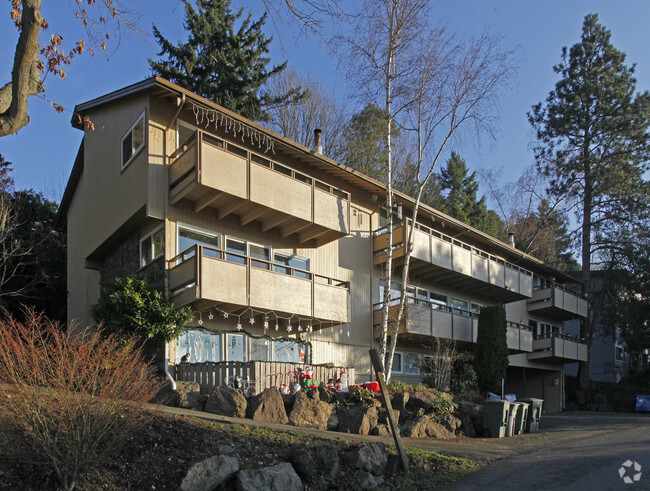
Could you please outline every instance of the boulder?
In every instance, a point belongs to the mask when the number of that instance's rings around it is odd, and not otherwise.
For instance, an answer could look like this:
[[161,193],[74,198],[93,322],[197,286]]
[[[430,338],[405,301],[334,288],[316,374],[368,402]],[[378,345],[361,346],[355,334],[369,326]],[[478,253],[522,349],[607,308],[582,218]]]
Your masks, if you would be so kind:
[[195,382],[178,381],[176,384],[176,395],[174,399],[174,405],[178,407],[203,411],[205,401],[200,392],[200,385]]
[[237,489],[241,491],[299,491],[303,490],[303,484],[298,475],[290,463],[282,463],[273,466],[257,469],[247,469],[239,471],[237,475]]
[[338,431],[348,433],[368,435],[371,429],[377,426],[378,420],[378,411],[375,406],[353,405],[343,405],[338,407]]
[[362,470],[376,474],[383,474],[388,461],[388,456],[385,445],[380,442],[377,442],[353,448],[345,452],[345,460],[347,464],[353,468]]
[[392,434],[391,430],[389,425],[379,423],[375,428],[371,429],[369,434],[372,435],[386,437],[391,436]]
[[331,482],[339,475],[340,467],[340,462],[336,447],[332,446],[319,446],[311,448],[307,448],[303,451],[293,454],[290,460],[299,476],[312,487],[324,489],[328,488]]
[[247,402],[242,393],[230,387],[216,387],[206,402],[204,411],[207,412],[231,417],[244,418],[246,415]]
[[182,482],[179,488],[182,491],[209,491],[215,489],[234,475],[239,469],[237,458],[225,455],[219,455],[204,460],[192,466],[187,473]]
[[464,434],[465,436],[472,437],[482,434],[477,431],[477,425],[480,425],[482,431],[482,416],[480,412],[480,405],[464,401],[460,401],[454,414],[460,420],[460,429]]
[[368,472],[360,470],[357,470],[354,475],[356,480],[358,484],[361,489],[375,489],[380,486],[384,483],[384,478],[377,476],[375,476]]
[[335,403],[336,401],[335,394],[334,396],[335,392],[334,390],[329,390],[323,387],[319,387],[318,391],[319,393],[319,397],[321,401],[329,403]]
[[435,391],[431,390],[415,390],[409,394],[409,396],[405,404],[405,408],[412,411],[416,411],[419,409],[425,409],[433,403],[442,393]]
[[247,416],[256,421],[272,423],[286,424],[288,421],[283,399],[278,389],[273,387],[267,389],[260,394],[252,398],[247,409]]
[[306,393],[301,391],[296,394],[292,409],[289,415],[289,423],[295,426],[307,428],[320,429],[324,430],[328,428],[328,422],[332,414],[335,410],[335,406],[331,404],[310,398]]
[[402,391],[394,394],[392,400],[392,406],[394,410],[402,412],[406,412],[406,405],[409,399],[409,392]]
[[422,438],[430,437],[440,439],[451,439],[455,437],[455,430],[450,430],[448,426],[447,422],[440,422],[436,416],[431,414],[425,414],[416,418],[403,425],[400,429],[401,435],[405,437]]

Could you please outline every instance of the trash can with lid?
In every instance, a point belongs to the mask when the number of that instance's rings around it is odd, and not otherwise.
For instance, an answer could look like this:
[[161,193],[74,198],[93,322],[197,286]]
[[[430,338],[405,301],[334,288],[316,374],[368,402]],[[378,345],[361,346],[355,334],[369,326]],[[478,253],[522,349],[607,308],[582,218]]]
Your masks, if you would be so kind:
[[501,438],[506,436],[506,430],[508,422],[510,403],[502,400],[487,400],[482,403],[483,421],[483,434],[485,437],[496,438]]
[[515,402],[511,402],[509,407],[507,424],[506,431],[506,436],[510,437],[511,436],[515,435],[515,429],[516,419],[519,408],[519,404]]
[[515,425],[515,429],[514,434],[516,435],[523,434],[527,427],[527,422],[529,407],[529,403],[519,401],[514,404],[520,405],[516,416]]
[[538,432],[539,427],[539,422],[541,418],[543,402],[543,399],[529,398],[523,398],[517,401],[520,402],[524,402],[529,404],[526,428],[526,433]]

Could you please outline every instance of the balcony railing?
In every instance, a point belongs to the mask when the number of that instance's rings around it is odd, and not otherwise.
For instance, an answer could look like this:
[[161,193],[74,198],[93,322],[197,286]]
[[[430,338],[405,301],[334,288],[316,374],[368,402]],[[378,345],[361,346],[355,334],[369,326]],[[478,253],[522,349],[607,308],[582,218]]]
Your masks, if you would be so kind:
[[348,192],[306,174],[285,164],[270,159],[231,142],[217,138],[203,131],[198,131],[170,155],[169,177],[170,187],[170,201],[172,205],[184,199],[193,203],[196,212],[209,206],[218,210],[220,219],[232,213],[240,218],[242,226],[254,221],[260,222],[264,231],[275,228],[279,229],[281,237],[297,234],[300,244],[314,239],[319,245],[350,234],[350,196]]
[[527,355],[528,359],[554,359],[566,361],[588,361],[588,347],[586,343],[574,337],[568,335],[556,333],[552,333],[545,337],[539,336],[533,340],[533,352]]
[[587,301],[585,297],[574,292],[559,284],[554,284],[544,287],[538,287],[534,289],[531,300],[527,301],[527,310],[530,312],[542,313],[558,320],[567,320],[587,316]]
[[[478,314],[467,310],[426,300],[409,297],[402,320],[397,334],[405,334],[437,337],[459,341],[475,343],[477,339],[478,327]],[[530,327],[514,322],[507,322],[507,338],[508,348],[516,352],[532,352],[532,331]],[[381,325],[383,301],[373,305],[374,315],[374,326]],[[395,322],[399,305],[399,299],[392,299],[389,308],[389,322]],[[375,329],[375,338],[381,334]]]
[[275,264],[271,261],[213,247],[197,244],[168,261],[170,290],[172,299],[178,306],[200,302],[204,304],[223,304],[239,308],[251,307],[262,310],[314,318],[322,322],[348,323],[350,315],[349,283],[312,272],[284,265]]
[[[414,232],[411,259],[417,264],[419,277],[425,278],[429,276],[433,279],[437,277],[454,282],[466,291],[474,291],[492,300],[506,302],[524,299],[532,297],[532,272],[494,255],[488,253],[470,244],[458,240],[421,224],[416,223]],[[408,231],[412,220],[405,220],[395,227],[393,234],[393,258],[397,260],[405,256]],[[385,227],[374,232],[374,250],[375,264],[381,264],[386,261],[387,245],[387,229]]]

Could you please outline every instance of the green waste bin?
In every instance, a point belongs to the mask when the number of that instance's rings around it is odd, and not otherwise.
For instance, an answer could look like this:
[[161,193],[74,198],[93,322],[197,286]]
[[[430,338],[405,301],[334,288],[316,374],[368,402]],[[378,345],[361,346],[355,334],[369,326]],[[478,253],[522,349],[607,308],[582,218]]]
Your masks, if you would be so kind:
[[537,432],[539,429],[539,422],[541,418],[543,402],[543,399],[528,398],[524,398],[517,401],[518,402],[524,402],[529,404],[528,414],[526,427],[526,432],[529,433]]
[[496,438],[501,438],[505,436],[509,417],[510,402],[501,400],[487,400],[482,403],[483,419],[483,434],[485,437]]
[[526,429],[526,426],[528,415],[529,404],[522,402],[515,402],[519,407],[516,417],[514,434],[517,435],[523,434]]

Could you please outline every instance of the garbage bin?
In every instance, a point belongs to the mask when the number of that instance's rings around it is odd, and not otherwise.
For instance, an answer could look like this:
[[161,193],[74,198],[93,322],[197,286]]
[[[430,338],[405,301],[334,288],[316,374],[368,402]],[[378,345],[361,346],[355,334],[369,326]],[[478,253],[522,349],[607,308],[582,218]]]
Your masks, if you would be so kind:
[[519,408],[516,417],[515,426],[515,430],[514,434],[517,435],[523,434],[527,427],[527,420],[528,416],[529,404],[522,402],[516,402],[519,406]]
[[515,402],[511,402],[508,413],[508,418],[506,430],[506,436],[510,437],[515,434],[515,425],[517,413],[519,408],[519,404]]
[[542,411],[543,399],[527,398],[523,398],[517,402],[525,402],[529,404],[529,407],[527,421],[527,427],[526,432],[528,433],[537,432],[539,428],[539,422],[541,418]]
[[483,419],[483,434],[485,437],[498,438],[505,437],[508,420],[510,403],[502,400],[487,400],[482,403]]

